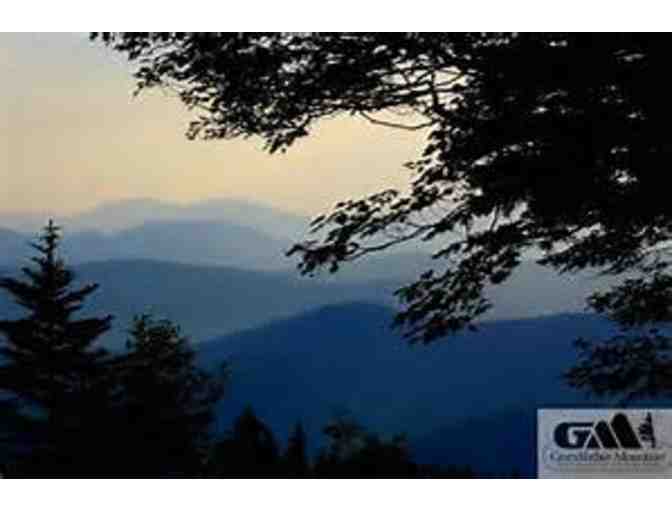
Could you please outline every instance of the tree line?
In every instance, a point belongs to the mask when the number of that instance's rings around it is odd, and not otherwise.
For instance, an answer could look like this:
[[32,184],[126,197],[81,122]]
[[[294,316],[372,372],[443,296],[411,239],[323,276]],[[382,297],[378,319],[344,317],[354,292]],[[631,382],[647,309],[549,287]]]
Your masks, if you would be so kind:
[[226,363],[213,374],[198,367],[195,350],[177,324],[148,315],[135,316],[124,348],[114,352],[101,346],[102,338],[112,327],[113,316],[85,316],[83,303],[99,288],[95,284],[74,287],[74,273],[59,256],[60,228],[50,221],[36,242],[32,266],[22,268],[23,278],[0,277],[0,287],[26,312],[22,317],[0,320],[0,472],[7,477],[243,477],[372,476],[470,475],[468,470],[441,471],[414,464],[402,435],[388,441],[366,431],[352,420],[338,418],[323,429],[328,444],[311,461],[305,432],[300,423],[295,426],[284,451],[269,428],[248,407],[221,438],[214,435],[215,406],[224,396],[229,373]]

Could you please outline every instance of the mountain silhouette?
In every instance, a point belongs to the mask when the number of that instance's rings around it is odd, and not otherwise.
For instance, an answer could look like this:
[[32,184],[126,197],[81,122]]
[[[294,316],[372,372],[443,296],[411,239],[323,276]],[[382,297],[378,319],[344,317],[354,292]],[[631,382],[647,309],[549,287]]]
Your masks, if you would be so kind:
[[296,264],[283,255],[291,243],[289,239],[276,239],[253,228],[233,223],[209,221],[166,221],[162,222],[151,222],[112,234],[103,234],[93,231],[76,233],[63,240],[64,252],[68,259],[79,263],[95,261],[129,259],[149,259],[200,265],[222,265],[247,269],[272,270],[291,270]]
[[89,231],[93,230],[105,233],[113,233],[141,226],[146,223],[184,221],[222,222],[236,224],[253,228],[269,235],[294,239],[300,237],[306,230],[311,219],[262,204],[246,200],[230,198],[213,199],[186,204],[182,204],[149,198],[140,198],[107,202],[88,210],[72,215],[0,213],[0,224],[14,230],[31,233],[40,229],[48,217],[53,217],[57,223],[66,227],[69,232]]
[[[560,315],[534,319],[488,322],[477,333],[464,333],[431,346],[410,346],[389,326],[393,309],[363,302],[329,306],[252,330],[223,337],[204,343],[200,351],[201,362],[210,367],[227,358],[233,374],[229,396],[220,406],[220,426],[224,427],[247,403],[254,403],[255,411],[277,431],[288,431],[298,418],[304,423],[313,443],[319,441],[320,426],[340,410],[347,410],[367,427],[386,433],[406,432],[418,445],[419,461],[432,462],[439,460],[445,465],[468,464],[486,471],[510,474],[514,468],[530,473],[534,466],[530,445],[534,445],[535,436],[509,444],[512,450],[498,462],[486,462],[486,458],[465,454],[471,449],[478,450],[476,443],[464,445],[477,440],[471,433],[466,444],[461,435],[440,433],[455,428],[469,429],[470,424],[503,420],[503,436],[491,429],[494,444],[501,444],[504,437],[516,438],[529,432],[525,425],[538,407],[571,406],[597,403],[566,387],[560,376],[576,359],[572,343],[579,335],[591,336],[609,333],[613,328],[602,319],[588,315]],[[455,453],[448,459],[442,452]]]
[[[119,345],[125,337],[127,328],[133,315],[150,312],[177,322],[196,343],[224,334],[260,326],[273,320],[292,316],[326,304],[358,300],[386,303],[391,303],[394,285],[359,283],[343,284],[299,277],[294,273],[252,271],[226,267],[210,267],[146,260],[125,260],[82,264],[74,267],[78,282],[97,282],[101,288],[89,298],[88,312],[109,313],[115,316],[112,332],[108,336],[108,345]],[[15,317],[19,310],[6,295],[0,293],[0,316]],[[0,270],[0,274],[16,274],[17,268]]]
[[[203,266],[219,266],[258,271],[284,271],[287,278],[297,279],[301,278],[295,270],[296,260],[285,257],[284,253],[292,242],[289,238],[275,237],[253,227],[224,221],[181,220],[177,221],[155,221],[112,233],[105,233],[99,230],[72,232],[69,227],[63,242],[64,254],[69,262],[79,264],[143,259]],[[502,285],[486,290],[496,306],[484,317],[490,319],[516,318],[582,311],[585,306],[585,297],[595,290],[603,289],[613,280],[587,272],[574,275],[560,275],[531,261],[523,261],[509,281]],[[371,257],[344,264],[336,274],[322,273],[312,279],[323,284],[370,285],[387,290],[386,303],[393,300],[392,292],[406,283],[410,283],[429,267],[441,268],[440,264],[431,260],[430,254],[419,252],[400,252]],[[3,228],[0,232],[0,266],[11,268],[22,266],[30,255],[31,236]],[[334,301],[320,300],[314,304],[318,306]],[[229,330],[212,332],[215,336]]]

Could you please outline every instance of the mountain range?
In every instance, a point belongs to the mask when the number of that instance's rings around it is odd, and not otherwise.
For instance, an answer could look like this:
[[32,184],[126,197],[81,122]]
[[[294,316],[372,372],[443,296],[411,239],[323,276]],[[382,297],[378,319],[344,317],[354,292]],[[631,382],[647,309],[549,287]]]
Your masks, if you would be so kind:
[[[221,266],[208,266],[143,259],[132,259],[84,263],[74,266],[77,284],[98,283],[101,287],[89,300],[86,312],[115,315],[115,327],[109,343],[113,345],[121,341],[133,315],[151,312],[158,316],[171,319],[182,325],[184,332],[198,342],[217,336],[256,327],[277,319],[290,317],[325,305],[359,301],[396,307],[395,290],[411,279],[403,279],[403,265],[395,275],[395,267],[389,264],[390,279],[367,278],[364,270],[361,278],[326,279],[302,277],[291,271],[262,271]],[[496,307],[485,318],[490,320],[542,316],[571,311],[581,310],[584,297],[595,287],[591,279],[561,279],[535,264],[529,263],[522,266],[511,282],[490,291]],[[0,293],[0,313],[11,317],[20,312],[4,293]],[[17,267],[0,268],[0,274],[17,275]]]
[[[299,279],[296,269],[297,260],[284,255],[300,231],[304,230],[309,220],[264,206],[231,200],[212,201],[183,206],[150,200],[136,200],[108,204],[65,220],[64,254],[68,262],[86,267],[93,262],[107,265],[96,266],[95,277],[101,275],[107,281],[106,270],[114,273],[113,286],[125,284],[114,263],[137,263],[142,260],[196,266],[207,266],[210,273],[217,267],[225,271],[233,268],[246,271],[284,273],[284,279]],[[596,289],[604,288],[610,281],[590,273],[560,275],[531,261],[524,261],[507,284],[487,290],[497,306],[487,315],[488,319],[519,318],[583,310],[586,296]],[[336,275],[321,273],[314,280],[327,284],[336,283],[347,285],[381,287],[385,289],[387,302],[391,302],[393,290],[412,281],[429,267],[440,268],[440,263],[432,260],[429,253],[417,250],[381,254],[343,265]],[[3,228],[0,232],[0,267],[13,268],[23,265],[32,254],[29,244],[35,235]],[[142,267],[149,272],[145,279],[151,278],[151,263]],[[359,296],[347,293],[341,301]],[[320,299],[316,306],[336,301],[332,299],[326,302]],[[197,297],[189,297],[195,304],[202,301]],[[177,272],[183,271],[183,266],[175,266]],[[203,282],[205,289],[212,284]],[[13,223],[3,216],[5,220],[5,224]]]
[[[560,376],[576,359],[571,343],[579,336],[605,337],[613,327],[602,319],[581,313],[586,295],[613,282],[592,274],[560,275],[531,261],[524,261],[507,284],[486,290],[495,305],[475,333],[463,333],[428,346],[410,345],[391,326],[396,304],[393,292],[437,262],[420,250],[385,254],[346,265],[337,274],[301,278],[283,252],[304,233],[308,219],[245,202],[222,200],[184,206],[149,200],[112,203],[70,218],[56,219],[65,226],[63,253],[76,272],[78,284],[95,282],[101,286],[87,303],[85,314],[114,314],[114,329],[104,340],[112,349],[121,346],[133,315],[149,313],[176,321],[198,346],[200,363],[211,368],[225,360],[231,364],[232,377],[228,394],[218,409],[218,427],[224,430],[247,403],[282,436],[299,418],[307,428],[313,448],[319,447],[321,427],[336,414],[348,411],[365,425],[384,434],[407,433],[420,463],[466,464],[482,473],[534,475],[534,417],[538,406],[602,405],[568,389]],[[28,217],[0,215],[0,238],[0,275],[14,275],[32,254],[29,243],[40,226]],[[21,312],[4,293],[0,293],[0,317],[16,317]]]
[[[151,200],[133,200],[109,203],[74,216],[53,218],[64,228],[65,235],[63,245],[67,259],[74,263],[111,260],[144,258],[203,265],[213,264],[267,270],[289,270],[296,264],[283,256],[293,241],[300,238],[308,225],[308,219],[249,202],[227,199],[183,205]],[[29,243],[46,222],[47,216],[38,220],[35,215],[5,214],[0,216],[0,265],[13,265],[30,254]]]
[[[237,268],[200,266],[150,260],[122,260],[84,264],[73,267],[77,276],[76,285],[95,282],[101,287],[88,299],[85,314],[111,315],[115,317],[114,328],[107,341],[109,346],[119,345],[123,339],[133,316],[148,313],[177,322],[193,341],[198,342],[217,336],[262,325],[276,319],[288,317],[328,304],[359,300],[377,303],[392,303],[393,284],[345,283],[331,282],[299,277],[292,273],[251,271]],[[5,293],[0,293],[0,316],[15,317],[21,312]],[[16,275],[16,269],[0,270],[0,274]]]
[[536,409],[541,407],[605,405],[567,387],[561,376],[577,359],[572,344],[577,337],[602,338],[613,333],[613,327],[604,320],[591,315],[571,314],[512,321],[493,321],[482,325],[477,332],[460,334],[428,346],[410,345],[388,326],[394,311],[384,306],[361,303],[328,306],[258,328],[208,341],[200,346],[200,357],[206,366],[213,367],[224,360],[229,363],[232,376],[228,394],[220,406],[219,418],[223,429],[248,403],[282,438],[297,420],[303,421],[314,449],[320,445],[320,429],[333,417],[346,412],[368,428],[389,436],[399,433],[406,433],[419,462],[447,465],[469,465],[479,472],[505,476],[517,472],[525,476],[534,476],[536,435],[534,428]]
[[248,226],[268,235],[295,239],[301,237],[305,232],[310,219],[305,217],[262,204],[245,200],[230,198],[215,199],[186,204],[146,198],[107,202],[88,210],[73,215],[8,212],[0,213],[0,223],[3,227],[25,233],[33,233],[40,229],[50,217],[58,223],[67,227],[70,232],[95,230],[105,233],[113,233],[137,227],[149,222],[173,222],[177,221],[194,222],[223,222]]

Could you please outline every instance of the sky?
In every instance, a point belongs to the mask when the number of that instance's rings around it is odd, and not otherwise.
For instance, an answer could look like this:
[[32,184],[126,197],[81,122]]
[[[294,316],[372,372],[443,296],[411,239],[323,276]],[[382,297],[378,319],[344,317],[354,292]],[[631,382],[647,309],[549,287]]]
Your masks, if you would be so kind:
[[189,116],[177,99],[159,91],[133,98],[132,70],[119,54],[88,41],[86,34],[0,34],[0,75],[3,81],[0,97],[0,212],[72,214],[112,201],[139,198],[152,198],[183,203],[226,197],[242,198],[307,215],[322,213],[339,200],[359,197],[385,188],[404,186],[410,178],[402,163],[416,157],[424,135],[372,125],[363,120],[346,118],[321,122],[310,137],[295,144],[286,155],[264,153],[260,140],[188,141],[184,135]]

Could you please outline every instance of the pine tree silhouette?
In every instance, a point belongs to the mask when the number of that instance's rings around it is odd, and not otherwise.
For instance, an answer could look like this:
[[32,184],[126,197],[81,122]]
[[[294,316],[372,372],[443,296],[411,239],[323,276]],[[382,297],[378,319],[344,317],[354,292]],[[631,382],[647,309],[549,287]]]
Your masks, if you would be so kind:
[[293,476],[304,477],[308,475],[310,471],[308,459],[306,434],[301,423],[299,421],[295,426],[288,440],[288,444],[285,456],[286,473]]
[[22,272],[26,279],[6,277],[0,280],[0,289],[7,291],[28,314],[18,320],[0,320],[0,360],[0,389],[6,402],[12,401],[18,414],[36,425],[31,439],[34,453],[29,469],[38,474],[61,474],[80,470],[76,462],[84,460],[87,452],[91,452],[89,441],[94,441],[95,420],[103,415],[95,411],[104,403],[106,350],[95,346],[96,340],[110,328],[112,317],[83,318],[79,316],[84,300],[98,288],[94,283],[77,289],[72,288],[74,275],[59,257],[60,228],[50,221],[37,241],[31,245],[39,254],[31,259],[37,267],[23,267]]
[[277,442],[271,429],[257,417],[252,408],[249,405],[235,421],[232,429],[228,436],[217,444],[214,449],[211,470],[215,476],[236,477],[270,477],[280,474],[281,468]]
[[183,336],[178,326],[167,320],[156,320],[147,314],[135,318],[131,328],[126,353],[115,358],[114,364],[117,389],[115,401],[115,428],[110,435],[115,437],[116,445],[110,456],[118,475],[155,476],[195,476],[201,470],[209,439],[209,430],[214,415],[213,406],[222,397],[225,373],[216,378],[198,368],[195,361],[195,353],[187,337]]

